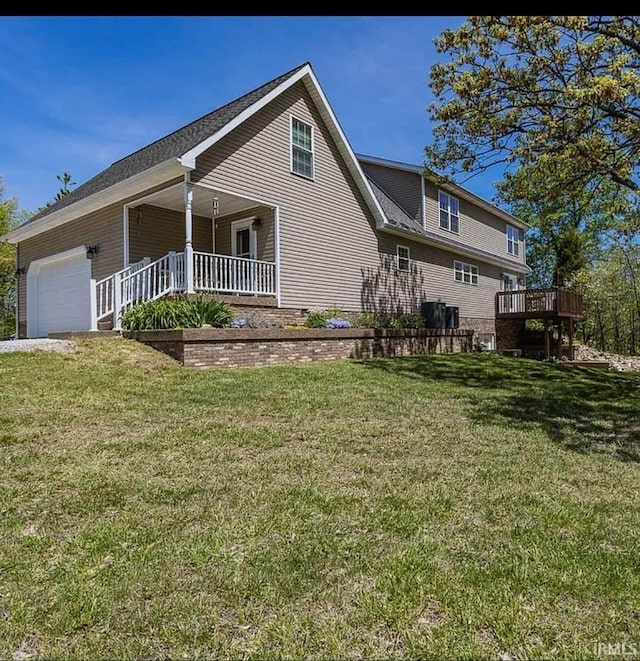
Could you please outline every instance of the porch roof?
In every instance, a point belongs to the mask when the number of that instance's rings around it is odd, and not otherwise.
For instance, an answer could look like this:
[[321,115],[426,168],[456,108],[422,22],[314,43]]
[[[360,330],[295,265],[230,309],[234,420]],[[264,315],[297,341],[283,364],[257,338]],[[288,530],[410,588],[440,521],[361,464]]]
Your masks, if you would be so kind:
[[[192,215],[208,218],[214,217],[213,208],[214,198],[218,199],[218,208],[215,217],[220,217],[261,206],[273,206],[266,203],[195,184],[193,190]],[[184,191],[184,184],[181,182],[130,202],[127,206],[134,208],[143,205],[150,205],[180,212],[185,212]]]

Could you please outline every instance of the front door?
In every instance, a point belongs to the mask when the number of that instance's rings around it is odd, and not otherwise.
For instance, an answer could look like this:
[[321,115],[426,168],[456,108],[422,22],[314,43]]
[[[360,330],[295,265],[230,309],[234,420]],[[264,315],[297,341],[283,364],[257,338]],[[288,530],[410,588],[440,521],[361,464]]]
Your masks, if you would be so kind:
[[[256,232],[253,226],[254,218],[232,222],[231,241],[232,239],[232,255],[243,260],[255,260],[257,257],[257,241]],[[235,293],[253,293],[255,289],[256,274],[255,269],[255,263],[250,261],[237,261],[233,269],[234,277],[234,289]]]
[[238,221],[232,223],[232,255],[236,257],[251,259],[256,259],[256,232],[252,227],[253,219]]

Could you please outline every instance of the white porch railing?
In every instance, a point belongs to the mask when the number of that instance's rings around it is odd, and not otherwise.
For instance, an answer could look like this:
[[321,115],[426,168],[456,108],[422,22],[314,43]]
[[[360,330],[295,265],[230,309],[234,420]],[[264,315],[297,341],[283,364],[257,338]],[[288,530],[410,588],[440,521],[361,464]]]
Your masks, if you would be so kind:
[[[153,262],[149,262],[148,258],[116,273],[94,284],[95,305],[94,310],[93,325],[96,329],[98,321],[113,314],[115,328],[119,328],[122,313],[134,304],[158,299],[170,293],[187,291],[185,253],[172,252]],[[276,263],[207,253],[195,252],[193,256],[194,264],[194,291],[211,293],[261,295],[276,295]]]
[[234,294],[276,295],[275,263],[208,253],[194,252],[194,287],[195,291],[212,292],[224,292]]

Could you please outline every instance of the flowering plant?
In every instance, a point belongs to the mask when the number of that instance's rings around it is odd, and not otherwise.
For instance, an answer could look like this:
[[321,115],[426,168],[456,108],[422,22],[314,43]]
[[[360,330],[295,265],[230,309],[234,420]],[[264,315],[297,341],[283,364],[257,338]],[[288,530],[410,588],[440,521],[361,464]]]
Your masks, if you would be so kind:
[[326,328],[335,329],[340,329],[351,328],[351,324],[348,320],[338,317],[332,317],[326,320]]
[[231,326],[233,328],[243,328],[247,325],[247,321],[243,318],[239,318],[232,321]]

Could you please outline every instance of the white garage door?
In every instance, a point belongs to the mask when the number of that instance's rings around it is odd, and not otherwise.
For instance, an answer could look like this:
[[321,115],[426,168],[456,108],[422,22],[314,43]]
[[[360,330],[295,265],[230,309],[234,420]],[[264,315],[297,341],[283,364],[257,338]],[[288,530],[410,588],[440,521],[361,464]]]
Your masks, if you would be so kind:
[[87,258],[85,248],[81,247],[34,262],[30,266],[28,274],[27,306],[28,310],[28,336],[33,337],[45,337],[49,332],[79,330],[88,330],[91,324],[90,295],[91,263]]

